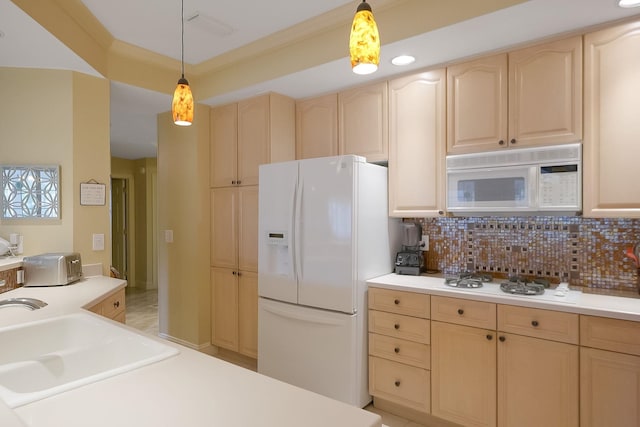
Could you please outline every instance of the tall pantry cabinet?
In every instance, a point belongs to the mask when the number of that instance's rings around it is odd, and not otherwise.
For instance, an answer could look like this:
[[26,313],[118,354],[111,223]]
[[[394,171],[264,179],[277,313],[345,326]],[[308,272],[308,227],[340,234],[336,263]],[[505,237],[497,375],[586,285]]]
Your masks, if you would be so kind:
[[258,198],[258,173],[260,164],[291,160],[295,158],[295,105],[292,99],[275,93],[271,93],[224,106],[216,107],[211,110],[210,180],[211,226],[211,298],[212,344],[257,359],[257,314],[258,290],[257,286]]

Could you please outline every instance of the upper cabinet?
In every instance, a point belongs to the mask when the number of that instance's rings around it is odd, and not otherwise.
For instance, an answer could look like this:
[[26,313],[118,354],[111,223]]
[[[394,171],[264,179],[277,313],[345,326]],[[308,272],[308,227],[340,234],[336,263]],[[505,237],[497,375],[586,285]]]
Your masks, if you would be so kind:
[[632,22],[585,35],[585,135],[583,149],[583,212],[586,217],[640,217],[640,186],[636,185],[640,144],[637,139],[640,134],[640,121],[637,113],[640,109],[640,56],[633,54],[640,51],[640,22]]
[[363,86],[338,93],[338,106],[339,154],[353,154],[364,156],[368,162],[383,162],[388,160],[388,104],[387,81],[375,84]]
[[296,159],[305,159],[309,158],[333,156],[338,155],[338,97],[336,93],[304,100],[296,102]]
[[295,159],[295,104],[292,99],[274,93],[270,93],[236,103],[220,107],[216,107],[211,110],[211,160],[210,183],[211,187],[221,187],[239,185],[258,185],[258,165],[268,163]]
[[504,144],[507,137],[507,54],[503,54],[454,65],[447,69],[448,88],[447,93],[447,120],[448,126],[447,149],[448,153],[463,153],[476,151],[493,150]]
[[421,73],[389,81],[389,131],[389,215],[395,217],[429,217],[444,215],[445,173],[444,163],[445,157],[446,103],[446,71],[441,69]]
[[494,150],[504,147],[513,147],[556,144],[580,141],[582,137],[582,45],[581,36],[543,44],[504,54],[496,55],[448,67],[448,130],[447,149],[449,153],[464,153]]

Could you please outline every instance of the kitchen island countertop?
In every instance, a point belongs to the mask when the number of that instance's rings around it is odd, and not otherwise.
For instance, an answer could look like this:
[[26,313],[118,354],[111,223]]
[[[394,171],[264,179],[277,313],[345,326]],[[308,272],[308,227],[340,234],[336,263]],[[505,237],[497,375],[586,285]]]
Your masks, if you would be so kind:
[[445,285],[443,276],[418,276],[400,275],[393,273],[371,279],[366,282],[369,286],[437,295],[527,307],[561,311],[587,315],[606,317],[625,320],[640,321],[640,299],[634,298],[594,294],[573,289],[563,297],[555,297],[553,289],[547,289],[544,296],[534,296],[512,295],[502,292],[499,288],[499,284],[489,283],[478,289],[459,289]]
[[[381,419],[378,415],[290,385],[171,342],[151,337],[180,350],[178,355],[156,363],[16,408],[14,412],[30,427],[105,427],[186,426],[193,427],[206,426],[245,427],[249,426],[308,427],[320,426],[381,427]],[[2,294],[0,299],[16,297],[30,297],[42,299],[48,303],[47,307],[32,312],[19,308],[0,309],[0,327],[69,313],[91,305],[105,296],[127,285],[124,281],[100,276],[88,278],[79,283],[62,287],[40,288],[21,288]],[[121,326],[141,334],[128,326]]]

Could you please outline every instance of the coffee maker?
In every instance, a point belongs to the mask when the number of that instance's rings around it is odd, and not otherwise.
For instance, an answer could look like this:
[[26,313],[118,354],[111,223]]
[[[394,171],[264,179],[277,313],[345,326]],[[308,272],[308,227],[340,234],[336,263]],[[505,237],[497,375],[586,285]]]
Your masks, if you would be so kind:
[[421,225],[417,223],[402,223],[402,249],[396,254],[395,269],[395,274],[414,275],[420,275],[424,262],[422,252],[420,249],[421,245],[422,231]]

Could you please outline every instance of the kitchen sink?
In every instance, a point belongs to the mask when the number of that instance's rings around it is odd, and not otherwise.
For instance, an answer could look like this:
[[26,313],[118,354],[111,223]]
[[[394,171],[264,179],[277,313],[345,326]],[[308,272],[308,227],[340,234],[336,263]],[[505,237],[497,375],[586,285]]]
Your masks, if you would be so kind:
[[91,314],[80,312],[54,318],[0,329],[0,398],[9,406],[13,408],[150,364],[178,354],[178,350],[157,340],[141,335]]

